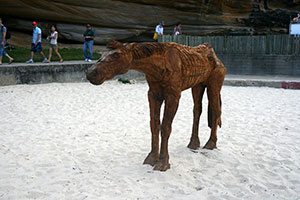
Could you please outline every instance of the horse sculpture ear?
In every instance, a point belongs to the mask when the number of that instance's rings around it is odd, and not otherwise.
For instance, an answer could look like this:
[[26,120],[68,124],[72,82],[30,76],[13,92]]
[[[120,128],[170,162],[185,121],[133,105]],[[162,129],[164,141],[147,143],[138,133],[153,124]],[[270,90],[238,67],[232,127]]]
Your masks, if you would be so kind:
[[123,44],[122,43],[115,40],[111,41],[109,44],[108,42],[107,48],[112,49],[117,49],[123,47]]

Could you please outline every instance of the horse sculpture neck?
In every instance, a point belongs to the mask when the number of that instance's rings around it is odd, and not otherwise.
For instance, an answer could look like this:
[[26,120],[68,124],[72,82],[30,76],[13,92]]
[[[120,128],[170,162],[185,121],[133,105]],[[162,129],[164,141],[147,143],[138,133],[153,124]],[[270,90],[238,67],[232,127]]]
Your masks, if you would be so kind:
[[[145,74],[147,78],[150,78],[154,80],[160,80],[163,78],[164,70],[164,69],[161,62],[162,62],[161,58],[157,57],[153,58],[155,56],[150,56],[152,57],[142,59],[140,60],[133,60],[132,64],[130,69],[135,70],[141,72]],[[154,62],[152,61],[155,60]],[[151,63],[150,61],[151,59]]]
[[141,43],[143,44],[138,44],[134,47],[133,48],[131,52],[132,60],[130,69],[138,71],[143,73],[146,75],[147,79],[151,79],[154,81],[158,81],[163,79],[164,72],[166,71],[164,55],[165,51],[164,50],[163,45],[162,45],[158,43]]

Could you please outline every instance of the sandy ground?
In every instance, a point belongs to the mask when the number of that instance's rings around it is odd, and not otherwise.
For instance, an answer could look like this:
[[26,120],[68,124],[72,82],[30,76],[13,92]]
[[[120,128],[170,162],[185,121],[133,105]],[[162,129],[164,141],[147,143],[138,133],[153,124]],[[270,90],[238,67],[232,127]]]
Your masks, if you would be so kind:
[[[223,126],[219,131],[218,149],[212,151],[200,149],[194,153],[186,147],[189,141],[192,123],[192,109],[193,105],[190,90],[183,92],[179,108],[173,126],[173,130],[169,143],[171,169],[166,172],[153,171],[151,166],[141,164],[150,150],[149,108],[146,95],[148,87],[143,81],[128,86],[114,81],[109,81],[100,86],[83,83],[31,85],[23,85],[0,87],[0,199],[106,199],[137,199],[141,200],[158,199],[192,200],[205,199],[279,199],[300,200],[300,194],[300,91],[268,88],[242,87],[224,86],[222,91],[223,103]],[[205,96],[205,107],[200,124],[200,138],[202,147],[209,137],[209,130],[207,126],[206,111],[207,101]]]

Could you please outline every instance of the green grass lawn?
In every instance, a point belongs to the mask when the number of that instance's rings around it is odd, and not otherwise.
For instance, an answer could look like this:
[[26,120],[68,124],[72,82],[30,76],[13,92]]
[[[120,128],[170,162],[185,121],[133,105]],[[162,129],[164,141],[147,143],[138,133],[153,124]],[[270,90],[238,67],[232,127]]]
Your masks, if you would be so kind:
[[[62,48],[64,49],[59,49],[59,53],[60,53],[64,61],[81,60],[83,61],[85,58],[82,49],[76,49]],[[13,50],[6,50],[6,51],[10,56],[14,58],[14,62],[25,62],[30,59],[30,49],[22,48],[17,48]],[[34,62],[41,62],[43,59],[40,53],[36,52],[34,55]],[[53,50],[51,61],[51,62],[55,61],[59,61],[59,59]],[[99,53],[93,52],[93,57],[94,59],[98,59],[102,56]],[[49,53],[49,49],[43,49],[44,55],[48,58]],[[8,63],[9,59],[5,56],[3,56],[3,58],[2,62],[4,63]]]

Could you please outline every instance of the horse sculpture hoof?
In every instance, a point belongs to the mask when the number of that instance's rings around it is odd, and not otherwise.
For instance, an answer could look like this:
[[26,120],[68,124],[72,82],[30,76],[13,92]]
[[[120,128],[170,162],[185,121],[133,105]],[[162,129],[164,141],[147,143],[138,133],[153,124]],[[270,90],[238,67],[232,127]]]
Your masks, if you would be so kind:
[[152,166],[154,166],[157,162],[158,158],[158,154],[157,156],[153,153],[149,153],[147,157],[145,159],[143,164],[148,164]]
[[205,149],[214,150],[212,149],[216,148],[216,142],[215,142],[211,140],[209,140],[203,148]]
[[192,141],[190,141],[189,145],[188,143],[188,148],[193,149],[191,150],[196,150],[200,148],[200,142],[196,140]]
[[168,163],[163,162],[165,161],[158,161],[155,165],[154,170],[162,171],[166,171],[166,170],[170,169],[170,164]]

